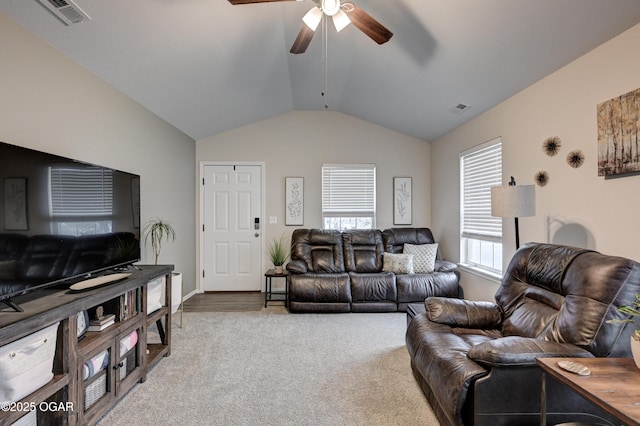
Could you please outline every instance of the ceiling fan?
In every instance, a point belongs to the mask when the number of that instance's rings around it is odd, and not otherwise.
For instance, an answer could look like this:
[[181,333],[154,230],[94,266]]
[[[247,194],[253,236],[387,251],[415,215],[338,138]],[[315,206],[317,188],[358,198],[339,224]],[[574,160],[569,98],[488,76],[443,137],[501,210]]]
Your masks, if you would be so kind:
[[[353,3],[349,1],[342,3],[338,0],[313,0],[317,5],[312,8],[302,19],[303,23],[302,27],[290,51],[291,53],[296,54],[304,53],[309,45],[319,24],[324,16],[331,17],[335,27],[338,32],[345,28],[351,22],[366,35],[379,44],[386,43],[394,34],[368,14]],[[293,0],[228,0],[232,5],[273,2],[288,1],[295,1]]]

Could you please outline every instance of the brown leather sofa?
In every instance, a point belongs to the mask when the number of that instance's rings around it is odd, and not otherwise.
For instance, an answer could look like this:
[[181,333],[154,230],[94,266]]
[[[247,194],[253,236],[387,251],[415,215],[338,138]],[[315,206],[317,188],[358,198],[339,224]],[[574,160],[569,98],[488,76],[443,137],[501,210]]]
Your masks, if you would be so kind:
[[292,233],[290,262],[286,265],[289,272],[289,312],[386,312],[405,311],[409,303],[422,302],[429,296],[459,297],[461,293],[456,264],[438,259],[433,273],[399,274],[383,271],[383,260],[384,252],[400,253],[405,243],[417,245],[434,243],[433,235],[428,228],[394,228],[384,231],[376,230],[338,231],[318,229],[297,229]]
[[[414,375],[442,425],[540,425],[540,396],[541,370],[536,365],[537,357],[630,357],[630,336],[636,326],[632,324],[608,324],[607,320],[623,317],[617,309],[621,305],[631,304],[640,290],[640,264],[628,259],[600,254],[594,251],[555,245],[531,243],[520,248],[511,260],[495,297],[495,303],[441,298],[428,298],[424,304],[424,312],[416,314],[408,325],[406,340]],[[566,422],[608,422],[612,419],[554,380],[547,378],[547,424]]]

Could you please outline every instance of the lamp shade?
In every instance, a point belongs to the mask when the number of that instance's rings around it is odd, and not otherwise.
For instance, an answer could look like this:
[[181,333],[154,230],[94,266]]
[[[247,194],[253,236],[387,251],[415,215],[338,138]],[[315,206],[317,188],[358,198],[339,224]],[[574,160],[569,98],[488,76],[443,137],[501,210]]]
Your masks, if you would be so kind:
[[521,217],[535,216],[535,189],[534,185],[509,185],[507,186],[496,186],[491,188],[491,216],[512,218]]
[[302,19],[305,24],[312,30],[315,31],[320,23],[323,15],[322,10],[318,7],[314,7],[306,13]]
[[340,10],[334,15],[333,16],[333,22],[337,32],[339,32],[351,23],[351,21],[348,16],[344,11]]

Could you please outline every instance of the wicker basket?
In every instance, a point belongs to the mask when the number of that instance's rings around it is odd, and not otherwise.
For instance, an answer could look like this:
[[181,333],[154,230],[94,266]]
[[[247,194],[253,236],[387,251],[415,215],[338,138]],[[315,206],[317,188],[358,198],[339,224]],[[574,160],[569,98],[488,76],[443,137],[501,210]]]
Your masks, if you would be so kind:
[[84,395],[84,409],[87,410],[106,393],[107,389],[107,383],[106,370],[102,370],[102,371],[95,375],[93,380],[85,386]]

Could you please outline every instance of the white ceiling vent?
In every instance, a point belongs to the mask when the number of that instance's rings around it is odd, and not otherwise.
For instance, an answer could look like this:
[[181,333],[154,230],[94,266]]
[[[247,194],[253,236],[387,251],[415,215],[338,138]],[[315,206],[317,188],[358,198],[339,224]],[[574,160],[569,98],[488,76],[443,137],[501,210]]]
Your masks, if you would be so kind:
[[77,24],[91,19],[82,9],[71,0],[37,0],[41,5],[47,9],[65,25]]
[[461,103],[458,104],[451,108],[451,111],[457,114],[460,114],[464,112],[470,108],[471,106],[467,104]]

